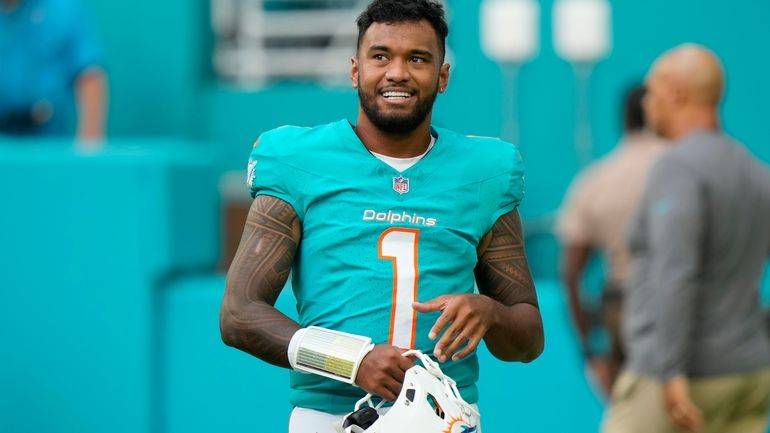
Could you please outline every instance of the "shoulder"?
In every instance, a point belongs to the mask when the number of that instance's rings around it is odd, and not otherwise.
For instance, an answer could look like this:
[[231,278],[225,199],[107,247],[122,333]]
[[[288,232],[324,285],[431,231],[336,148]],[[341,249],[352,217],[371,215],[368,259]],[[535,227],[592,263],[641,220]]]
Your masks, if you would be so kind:
[[445,129],[434,128],[439,135],[450,152],[443,152],[447,155],[446,167],[457,167],[463,182],[473,183],[479,185],[481,209],[486,209],[478,213],[489,217],[483,220],[482,232],[486,233],[502,215],[511,211],[519,205],[525,194],[525,181],[523,161],[517,147],[513,144],[494,137],[486,137],[462,135]]
[[638,159],[638,155],[633,154],[621,143],[618,147],[597,159],[581,170],[573,180],[570,187],[574,191],[592,191],[602,188],[609,182],[617,178],[617,173],[626,171],[629,165],[637,165],[641,163]]
[[255,153],[279,156],[289,156],[302,154],[307,151],[313,150],[336,143],[344,132],[346,120],[313,127],[305,127],[286,125],[262,133],[254,144]]
[[708,184],[710,167],[713,163],[713,158],[703,154],[704,148],[691,141],[683,141],[672,145],[671,149],[663,154],[652,166],[647,177],[645,192],[649,199],[655,199],[659,197],[667,197],[673,195],[689,194]]
[[333,138],[339,136],[340,124],[335,123],[313,127],[283,126],[262,133],[254,144],[249,160],[247,181],[249,185],[252,197],[261,194],[274,196],[292,205],[299,216],[303,218],[307,195],[306,185],[312,184],[312,178],[317,175],[315,169],[328,160],[323,155],[319,156],[319,149],[335,145],[340,141]]
[[693,174],[700,172],[704,169],[737,152],[744,153],[744,147],[724,134],[707,131],[699,131],[690,134],[672,143],[669,150],[659,159],[659,169],[666,169],[670,170],[683,169]]
[[697,171],[692,168],[695,162],[691,160],[684,154],[677,149],[672,149],[672,151],[665,154],[652,165],[647,181],[648,189],[652,189],[658,186],[663,189],[673,181],[677,179],[695,179],[697,176]]
[[679,141],[672,143],[669,150],[662,154],[655,163],[652,168],[651,175],[664,175],[669,176],[685,174],[690,175],[695,173],[695,169],[704,155],[703,150],[706,148],[701,138],[695,137],[687,137]]
[[521,155],[517,146],[499,138],[473,135],[465,135],[446,129],[433,127],[448,146],[452,147],[455,155],[462,155],[463,159],[480,168],[487,177],[493,177],[498,175],[515,173],[523,176],[524,165]]
[[576,189],[579,188],[583,189],[593,185],[602,183],[602,178],[606,176],[607,172],[612,169],[615,164],[617,153],[613,151],[591,163],[580,171],[574,178],[571,187]]
[[460,147],[468,152],[475,153],[489,154],[491,152],[495,155],[519,153],[517,147],[513,144],[496,137],[473,135],[469,135],[461,134],[457,132],[442,128],[434,127],[440,136],[444,136],[456,146]]

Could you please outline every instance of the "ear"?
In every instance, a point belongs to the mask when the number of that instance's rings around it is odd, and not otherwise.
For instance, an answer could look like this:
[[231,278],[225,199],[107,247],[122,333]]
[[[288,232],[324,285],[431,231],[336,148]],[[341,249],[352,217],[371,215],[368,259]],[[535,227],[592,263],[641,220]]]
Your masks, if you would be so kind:
[[439,77],[439,92],[444,93],[448,85],[449,78],[450,72],[450,65],[446,63],[440,66]]
[[673,103],[677,105],[682,105],[686,104],[690,96],[688,90],[685,86],[680,85],[676,85],[671,87],[671,98]]
[[353,56],[355,57],[351,57],[351,64],[350,77],[351,83],[353,88],[358,88],[359,83],[358,82],[359,69],[357,56]]

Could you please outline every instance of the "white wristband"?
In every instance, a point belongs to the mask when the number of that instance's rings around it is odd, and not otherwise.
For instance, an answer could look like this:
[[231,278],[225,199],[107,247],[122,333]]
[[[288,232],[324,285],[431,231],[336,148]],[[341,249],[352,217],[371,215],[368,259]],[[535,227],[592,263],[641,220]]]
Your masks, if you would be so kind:
[[288,350],[288,356],[290,364],[294,370],[316,374],[347,383],[354,384],[357,372],[363,358],[375,347],[371,342],[371,338],[318,327],[312,326],[297,331],[291,339]]

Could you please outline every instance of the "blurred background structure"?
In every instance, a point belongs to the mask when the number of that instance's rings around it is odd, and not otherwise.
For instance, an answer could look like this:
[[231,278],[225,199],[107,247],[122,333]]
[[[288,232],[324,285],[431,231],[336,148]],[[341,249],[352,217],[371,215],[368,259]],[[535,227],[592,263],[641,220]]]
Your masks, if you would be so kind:
[[[222,431],[284,431],[289,411],[286,372],[224,346],[219,339],[218,316],[228,258],[238,240],[248,202],[245,167],[252,144],[261,132],[285,124],[309,126],[344,118],[355,120],[357,97],[346,78],[356,39],[354,19],[367,1],[349,0],[111,0],[83,0],[103,49],[103,64],[109,78],[110,107],[104,147],[93,151],[74,146],[69,138],[22,139],[0,135],[0,189],[3,198],[0,216],[0,330],[0,432],[156,433]],[[514,112],[504,96],[514,84],[505,76],[506,66],[486,56],[482,46],[481,3],[446,0],[450,22],[448,45],[452,67],[449,90],[437,100],[433,122],[467,134],[498,136],[505,133],[506,116],[515,116],[518,141],[527,169],[527,194],[521,210],[546,328],[545,355],[530,365],[507,365],[482,352],[481,405],[486,431],[596,432],[603,403],[587,377],[558,278],[558,246],[550,223],[571,180],[584,162],[608,153],[621,136],[620,105],[623,89],[643,76],[656,56],[681,42],[698,42],[713,49],[725,63],[728,81],[723,113],[725,128],[765,162],[770,162],[770,87],[764,83],[770,71],[766,48],[770,2],[752,0],[736,4],[713,0],[606,2],[611,19],[610,50],[594,59],[584,116],[577,114],[581,89],[570,63],[557,54],[553,16],[556,4],[572,0],[537,1],[536,49],[517,65]],[[583,156],[575,149],[577,119],[585,119],[592,133]],[[295,314],[289,289],[278,301],[286,314]],[[770,300],[770,276],[767,272],[761,289],[766,306]],[[587,287],[601,287],[598,270],[587,277]],[[0,28],[0,44],[26,44],[24,39],[8,39]]]

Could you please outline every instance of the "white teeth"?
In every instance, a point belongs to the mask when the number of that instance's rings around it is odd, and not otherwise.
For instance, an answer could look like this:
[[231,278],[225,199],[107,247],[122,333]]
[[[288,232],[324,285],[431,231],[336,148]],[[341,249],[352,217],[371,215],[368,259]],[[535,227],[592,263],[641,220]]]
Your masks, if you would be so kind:
[[404,97],[406,98],[412,96],[407,92],[400,92],[388,91],[390,92],[385,92],[384,91],[383,96],[387,98],[392,97]]

